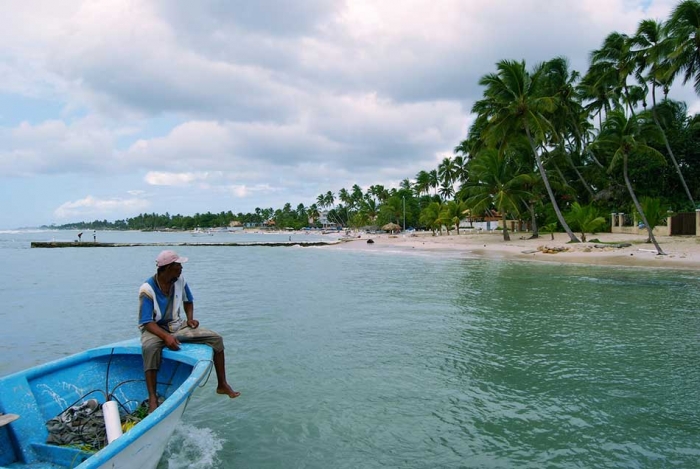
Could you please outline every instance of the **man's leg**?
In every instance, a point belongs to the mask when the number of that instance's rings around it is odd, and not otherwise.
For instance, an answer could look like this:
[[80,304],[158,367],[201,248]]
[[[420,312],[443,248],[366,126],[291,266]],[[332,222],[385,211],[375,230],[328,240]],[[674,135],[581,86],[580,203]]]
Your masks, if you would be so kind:
[[148,394],[148,407],[149,405],[148,414],[152,413],[158,406],[157,394],[156,390],[157,382],[157,370],[146,370],[145,373],[145,377]]
[[240,392],[235,391],[228,383],[226,378],[225,363],[225,358],[224,351],[214,352],[214,365],[217,377],[218,384],[217,385],[217,393],[227,395],[231,398],[235,398],[240,396]]
[[202,327],[194,329],[186,326],[179,331],[176,336],[182,343],[197,343],[209,345],[214,351],[213,358],[214,366],[217,377],[217,394],[228,395],[231,399],[240,396],[240,392],[235,391],[228,383],[226,378],[224,348],[223,339],[218,333]]
[[164,343],[159,337],[147,331],[144,331],[141,338],[142,352],[144,362],[145,378],[148,396],[149,413],[153,412],[158,406],[157,387],[157,374],[160,367],[162,350]]

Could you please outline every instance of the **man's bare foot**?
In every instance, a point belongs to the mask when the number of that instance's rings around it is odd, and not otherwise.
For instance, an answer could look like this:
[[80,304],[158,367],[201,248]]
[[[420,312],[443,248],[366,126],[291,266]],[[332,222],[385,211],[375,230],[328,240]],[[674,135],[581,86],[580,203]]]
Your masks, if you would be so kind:
[[149,397],[148,401],[148,405],[149,409],[148,410],[148,414],[150,414],[155,411],[159,404],[158,399],[158,398],[154,396],[155,397]]
[[241,393],[236,391],[232,389],[230,385],[227,384],[224,386],[217,387],[217,391],[216,389],[217,394],[227,395],[231,398],[235,398],[239,396],[240,396]]

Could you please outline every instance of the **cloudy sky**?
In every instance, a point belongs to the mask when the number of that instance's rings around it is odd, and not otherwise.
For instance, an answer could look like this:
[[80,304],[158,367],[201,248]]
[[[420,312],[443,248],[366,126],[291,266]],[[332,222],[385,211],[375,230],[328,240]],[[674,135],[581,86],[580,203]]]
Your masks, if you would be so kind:
[[[358,184],[365,189],[374,183],[396,188],[400,180],[434,168],[466,136],[472,103],[482,95],[477,79],[495,70],[494,64],[501,59],[523,59],[531,65],[563,54],[578,71],[586,70],[588,54],[612,31],[633,33],[641,18],[665,19],[678,0],[341,0],[250,1],[216,0],[179,1],[93,0],[2,0],[0,27],[0,229],[99,219],[114,220],[149,212],[191,215],[197,212],[248,212],[260,208],[314,203],[319,194]],[[687,100],[694,112],[700,112],[693,89],[677,83],[671,97]]]

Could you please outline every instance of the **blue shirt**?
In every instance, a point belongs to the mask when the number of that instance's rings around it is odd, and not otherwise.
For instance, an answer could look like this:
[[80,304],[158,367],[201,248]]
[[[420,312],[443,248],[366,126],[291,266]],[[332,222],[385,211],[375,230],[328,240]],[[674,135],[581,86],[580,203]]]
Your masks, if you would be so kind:
[[[168,323],[173,319],[172,316],[174,290],[172,287],[169,295],[164,294],[158,285],[155,276],[145,280],[152,288],[156,295],[155,299],[158,303],[161,312],[163,316],[157,323],[160,326],[167,329]],[[142,293],[139,298],[139,327],[155,320],[155,315],[153,299]],[[185,282],[183,303],[193,303],[193,297],[190,288]]]

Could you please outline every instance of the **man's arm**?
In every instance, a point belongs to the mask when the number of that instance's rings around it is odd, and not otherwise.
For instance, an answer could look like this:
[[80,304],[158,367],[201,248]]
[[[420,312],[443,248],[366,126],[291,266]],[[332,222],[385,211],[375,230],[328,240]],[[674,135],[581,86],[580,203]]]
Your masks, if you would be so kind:
[[155,322],[150,322],[143,325],[144,329],[159,337],[164,343],[168,348],[175,351],[180,349],[180,343],[176,337],[163,329]]
[[199,321],[193,318],[193,314],[194,309],[193,302],[185,302],[184,307],[187,319],[186,323],[190,327],[194,329],[198,327],[199,325]]

